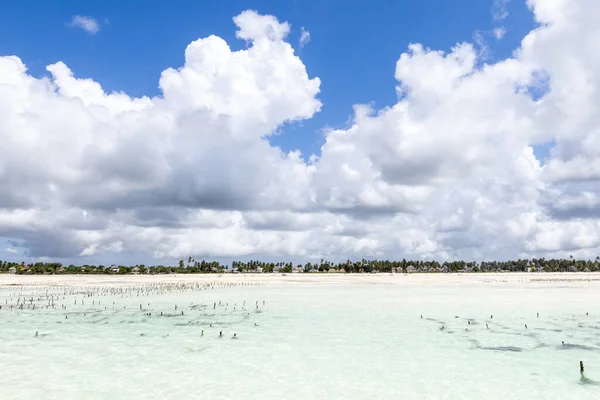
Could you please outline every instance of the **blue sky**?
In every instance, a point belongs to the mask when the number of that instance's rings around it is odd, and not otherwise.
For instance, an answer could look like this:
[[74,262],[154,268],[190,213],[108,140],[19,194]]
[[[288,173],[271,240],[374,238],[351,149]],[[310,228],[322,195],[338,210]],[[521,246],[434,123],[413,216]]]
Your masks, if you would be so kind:
[[[458,42],[466,41],[473,42],[475,33],[480,31],[490,50],[488,62],[508,57],[533,25],[532,15],[521,0],[507,3],[508,18],[500,22],[492,19],[493,0],[432,0],[410,1],[373,0],[360,6],[344,1],[289,0],[235,1],[124,1],[110,0],[87,2],[67,0],[48,2],[25,0],[0,4],[0,55],[19,55],[34,76],[46,75],[45,66],[58,61],[64,61],[79,78],[89,77],[100,83],[106,91],[123,91],[132,96],[159,95],[158,80],[163,69],[182,66],[185,47],[193,40],[213,34],[224,38],[233,50],[245,47],[244,41],[236,39],[232,18],[243,10],[254,9],[263,14],[270,14],[290,23],[292,28],[288,38],[305,64],[310,77],[318,76],[321,80],[322,111],[303,124],[283,127],[281,135],[272,137],[271,141],[286,151],[299,149],[307,156],[318,152],[323,141],[321,131],[325,127],[345,127],[351,117],[353,103],[371,103],[377,108],[392,105],[396,99],[394,73],[395,63],[410,42],[418,42],[429,48],[447,51]],[[67,25],[74,15],[91,16],[101,24],[101,31],[93,35]],[[304,48],[298,47],[302,26],[310,32],[311,40]],[[491,30],[501,25],[507,28],[502,40],[495,40]]]
[[[476,42],[482,37],[489,57],[484,61],[491,63],[510,56],[534,25],[532,14],[523,1],[506,1],[507,18],[495,20],[492,14],[494,0],[452,0],[391,1],[375,0],[355,5],[346,1],[286,0],[224,1],[124,1],[120,0],[47,2],[24,0],[1,3],[0,11],[0,56],[17,55],[29,67],[29,73],[36,77],[47,75],[45,66],[62,60],[78,78],[91,78],[102,85],[106,92],[122,91],[131,96],[159,96],[158,82],[161,72],[167,68],[183,66],[185,47],[195,39],[216,35],[224,39],[234,51],[243,48],[247,43],[235,37],[236,28],[231,18],[248,9],[273,16],[292,25],[288,39],[305,65],[310,78],[320,77],[322,110],[312,118],[301,123],[283,126],[279,134],[270,138],[271,143],[286,151],[298,149],[307,157],[319,153],[324,140],[322,130],[328,127],[344,129],[352,118],[352,105],[369,103],[379,110],[396,102],[394,73],[396,61],[411,43],[420,43],[431,49],[448,51],[459,42]],[[94,17],[101,29],[94,35],[69,24],[75,15]],[[2,249],[13,247],[8,238],[0,239],[0,259],[14,259],[22,256]],[[310,40],[303,48],[299,44],[302,27],[310,32]],[[501,39],[494,37],[493,29],[502,27],[507,31]],[[538,146],[535,153],[543,159],[547,152],[547,146]],[[100,259],[75,262],[105,262]]]

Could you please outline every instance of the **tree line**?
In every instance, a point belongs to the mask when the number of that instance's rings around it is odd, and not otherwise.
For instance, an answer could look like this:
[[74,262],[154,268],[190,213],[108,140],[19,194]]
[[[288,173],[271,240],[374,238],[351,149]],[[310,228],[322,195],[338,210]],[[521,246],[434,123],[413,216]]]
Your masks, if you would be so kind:
[[210,273],[289,273],[293,272],[312,273],[445,273],[525,272],[600,272],[600,256],[594,260],[560,259],[551,259],[539,258],[504,261],[447,261],[443,262],[423,260],[363,260],[339,262],[335,263],[321,259],[320,262],[300,264],[295,265],[291,262],[266,262],[255,260],[245,262],[235,261],[229,265],[221,264],[217,261],[196,260],[190,256],[187,260],[180,260],[178,264],[170,266],[154,265],[149,266],[142,264],[130,266],[118,265],[105,266],[101,265],[66,265],[50,262],[20,263],[0,260],[0,273],[29,274],[105,274],[119,275],[132,274],[187,274]]

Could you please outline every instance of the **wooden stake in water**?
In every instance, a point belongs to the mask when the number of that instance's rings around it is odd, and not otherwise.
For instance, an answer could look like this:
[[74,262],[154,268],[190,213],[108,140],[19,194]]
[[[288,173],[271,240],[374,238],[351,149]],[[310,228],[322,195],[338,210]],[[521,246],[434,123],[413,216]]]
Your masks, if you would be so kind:
[[580,374],[583,375],[584,373],[584,366],[582,361],[580,361]]

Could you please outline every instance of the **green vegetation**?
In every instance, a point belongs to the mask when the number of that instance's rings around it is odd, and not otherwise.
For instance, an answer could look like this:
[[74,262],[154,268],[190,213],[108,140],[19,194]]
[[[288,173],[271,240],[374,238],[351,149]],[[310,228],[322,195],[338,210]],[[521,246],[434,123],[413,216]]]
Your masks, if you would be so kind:
[[589,260],[561,259],[521,259],[514,261],[490,261],[474,262],[456,261],[440,263],[436,261],[410,260],[393,261],[385,260],[372,260],[348,261],[340,263],[334,263],[322,260],[318,263],[308,263],[294,267],[291,262],[270,263],[258,261],[240,262],[236,261],[227,266],[215,261],[196,261],[190,256],[187,261],[180,260],[177,266],[149,266],[143,265],[127,266],[63,265],[59,263],[43,263],[39,262],[30,264],[0,261],[0,273],[31,274],[109,274],[114,275],[137,274],[168,274],[223,273],[227,272],[240,273],[282,273],[301,272],[305,273],[320,272],[359,273],[447,273],[466,272],[473,273],[496,272],[595,272],[600,271],[600,256],[593,261]]

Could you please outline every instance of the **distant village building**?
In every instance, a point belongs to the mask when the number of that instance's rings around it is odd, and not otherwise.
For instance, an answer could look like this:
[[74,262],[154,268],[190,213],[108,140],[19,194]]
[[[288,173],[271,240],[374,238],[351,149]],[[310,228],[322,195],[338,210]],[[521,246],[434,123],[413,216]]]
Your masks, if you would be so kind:
[[413,273],[416,272],[416,269],[413,265],[409,265],[406,270],[408,274],[409,273]]
[[136,275],[140,274],[140,268],[137,266],[132,269],[132,274]]
[[62,266],[58,269],[58,273],[65,273],[66,271],[66,269]]
[[303,272],[303,268],[301,267],[293,267],[292,270],[293,273],[301,273]]
[[257,267],[256,272],[258,273],[262,273],[263,271],[262,267]]
[[118,273],[120,269],[119,268],[119,267],[115,265],[111,265],[110,270],[110,271],[114,273]]
[[8,273],[11,274],[16,274],[16,268],[14,267],[10,267]]

